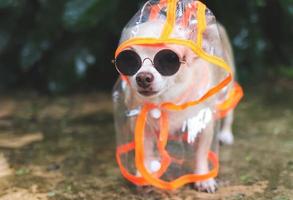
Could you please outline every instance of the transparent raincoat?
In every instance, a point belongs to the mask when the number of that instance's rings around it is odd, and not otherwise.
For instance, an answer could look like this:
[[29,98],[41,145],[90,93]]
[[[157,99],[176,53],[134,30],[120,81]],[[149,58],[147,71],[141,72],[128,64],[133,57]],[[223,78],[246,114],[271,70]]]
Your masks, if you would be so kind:
[[[196,81],[185,91],[176,98],[155,104],[146,102],[141,106],[131,102],[132,92],[128,77],[121,75],[114,88],[113,95],[117,143],[116,158],[122,174],[127,179],[137,185],[151,185],[161,189],[172,190],[185,184],[209,179],[217,176],[219,166],[217,156],[212,150],[207,155],[210,162],[210,171],[206,174],[194,174],[195,145],[187,135],[186,124],[195,123],[194,128],[203,131],[208,128],[207,122],[212,121],[219,122],[229,111],[235,107],[242,96],[242,90],[238,84],[233,82],[233,71],[230,66],[226,50],[223,48],[221,36],[214,15],[202,2],[194,0],[149,0],[144,5],[125,27],[118,47],[115,54],[115,58],[122,51],[132,45],[145,45],[149,46],[163,44],[180,45],[188,48],[197,56],[200,63],[194,76]],[[179,129],[172,127],[172,121],[188,110],[196,110],[198,114],[195,118],[181,119],[182,123]],[[146,31],[150,23],[154,23],[156,28],[151,31]],[[219,128],[219,123],[213,123],[213,129]],[[148,124],[152,124],[155,128],[151,128]],[[150,162],[145,159],[151,157]],[[152,154],[148,155],[151,149]]]

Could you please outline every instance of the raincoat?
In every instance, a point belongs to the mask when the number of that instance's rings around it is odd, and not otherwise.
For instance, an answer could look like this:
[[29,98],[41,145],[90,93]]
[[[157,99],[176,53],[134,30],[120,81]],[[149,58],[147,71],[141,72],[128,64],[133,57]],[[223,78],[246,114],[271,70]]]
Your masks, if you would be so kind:
[[[150,185],[167,190],[173,190],[185,184],[209,179],[217,176],[219,167],[217,155],[211,150],[207,155],[210,162],[210,171],[206,174],[194,174],[195,144],[191,142],[186,132],[186,124],[191,123],[197,124],[193,127],[200,131],[205,129],[207,122],[212,120],[217,121],[225,116],[230,110],[234,109],[243,95],[241,87],[233,79],[233,71],[229,65],[227,53],[222,44],[221,36],[214,15],[202,2],[194,0],[148,0],[124,28],[115,56],[132,45],[149,45],[172,44],[179,45],[189,48],[202,61],[204,68],[198,73],[203,73],[199,78],[203,78],[203,87],[200,91],[191,89],[185,92],[194,96],[184,102],[172,101],[162,102],[158,104],[148,103],[139,106],[126,103],[132,91],[128,90],[129,84],[128,77],[121,75],[113,90],[114,111],[117,136],[117,143],[116,158],[122,174],[126,179],[137,185]],[[175,133],[169,134],[170,126],[170,116],[181,116],[182,112],[198,107],[199,113],[192,119],[185,119],[181,129],[175,131]],[[150,163],[146,163],[145,159],[149,150],[148,139],[154,144],[152,148],[154,160]],[[151,31],[145,31],[145,27],[149,27],[149,23],[155,23],[156,30]],[[153,130],[147,127],[147,123],[155,123],[158,128]],[[205,40],[206,35],[213,33],[209,40]],[[220,127],[215,125],[215,131]]]

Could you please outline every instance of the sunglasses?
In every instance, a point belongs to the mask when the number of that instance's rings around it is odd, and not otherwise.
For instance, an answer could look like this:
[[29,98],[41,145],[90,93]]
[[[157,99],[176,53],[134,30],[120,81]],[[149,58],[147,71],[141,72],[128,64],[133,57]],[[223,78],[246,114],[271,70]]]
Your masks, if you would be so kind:
[[155,69],[162,75],[165,76],[171,76],[178,72],[180,65],[185,63],[185,61],[180,61],[180,59],[178,55],[173,51],[169,49],[163,49],[158,52],[154,57],[153,62],[150,58],[146,58],[142,60],[141,58],[135,51],[131,50],[125,50],[118,54],[117,58],[114,61],[115,66],[119,73],[126,76],[132,76],[136,74],[142,66],[145,60],[150,60]]

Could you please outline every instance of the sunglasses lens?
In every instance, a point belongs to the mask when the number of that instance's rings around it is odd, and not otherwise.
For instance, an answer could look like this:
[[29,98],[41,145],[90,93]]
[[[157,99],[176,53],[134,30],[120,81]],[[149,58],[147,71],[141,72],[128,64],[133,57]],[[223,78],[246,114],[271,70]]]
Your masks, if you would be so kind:
[[124,75],[128,76],[132,76],[133,75],[138,71],[141,66],[141,60],[138,54],[135,52],[131,50],[124,50],[126,51],[122,51],[117,57],[115,61],[115,64],[118,71]]
[[158,72],[164,76],[169,76],[173,75],[179,70],[180,66],[180,60],[177,54],[171,50],[165,49],[166,50],[161,50],[161,51],[157,53],[154,59],[154,65]]

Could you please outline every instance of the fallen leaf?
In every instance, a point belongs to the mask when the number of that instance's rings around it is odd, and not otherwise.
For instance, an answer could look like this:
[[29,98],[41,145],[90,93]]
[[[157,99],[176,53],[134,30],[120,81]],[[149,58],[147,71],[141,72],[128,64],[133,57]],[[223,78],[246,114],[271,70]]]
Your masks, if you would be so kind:
[[8,133],[4,134],[0,134],[0,147],[5,148],[10,148],[14,149],[21,148],[34,142],[37,142],[43,140],[43,134],[40,132],[36,132],[38,133],[32,133],[21,135],[22,136]]
[[7,176],[12,175],[13,171],[9,166],[9,165],[6,159],[3,154],[0,153],[0,178]]

